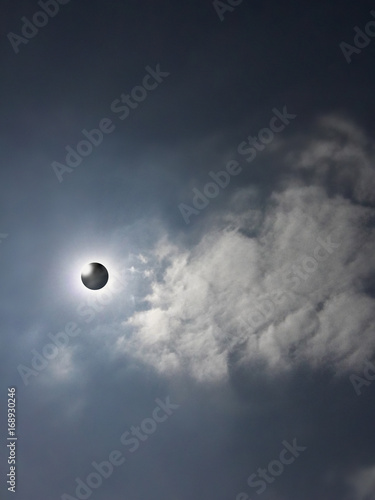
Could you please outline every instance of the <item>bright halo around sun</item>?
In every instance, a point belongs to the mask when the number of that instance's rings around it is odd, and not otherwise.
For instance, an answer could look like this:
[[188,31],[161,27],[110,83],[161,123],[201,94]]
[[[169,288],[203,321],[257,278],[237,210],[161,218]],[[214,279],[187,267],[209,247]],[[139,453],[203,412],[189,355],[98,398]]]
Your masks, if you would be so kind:
[[[83,299],[95,300],[100,299],[103,295],[103,300],[107,300],[108,297],[114,297],[123,292],[125,288],[125,278],[124,263],[121,267],[118,262],[113,260],[112,255],[105,255],[105,252],[87,252],[85,256],[76,258],[73,266],[71,266],[71,284],[76,293]],[[105,282],[105,273],[103,273],[103,285],[94,287],[88,287],[84,284],[84,280],[89,278],[95,270],[93,264],[97,264],[102,265],[108,276]]]

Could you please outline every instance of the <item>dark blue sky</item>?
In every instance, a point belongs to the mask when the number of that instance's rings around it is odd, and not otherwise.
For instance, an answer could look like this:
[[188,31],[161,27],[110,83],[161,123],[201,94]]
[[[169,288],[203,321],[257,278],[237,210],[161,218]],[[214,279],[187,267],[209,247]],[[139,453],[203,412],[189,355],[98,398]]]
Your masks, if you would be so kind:
[[[0,258],[4,268],[0,299],[2,323],[0,366],[3,403],[0,421],[4,439],[0,454],[3,498],[13,495],[22,500],[59,499],[252,500],[373,500],[375,489],[374,415],[375,375],[375,182],[374,161],[375,5],[366,1],[284,3],[273,1],[106,2],[102,1],[2,1],[0,50],[2,113],[0,136]],[[6,401],[8,386],[17,388],[16,493],[7,491],[8,458]],[[80,281],[81,269],[90,262],[100,262],[108,268],[109,282],[102,290],[87,290]]]

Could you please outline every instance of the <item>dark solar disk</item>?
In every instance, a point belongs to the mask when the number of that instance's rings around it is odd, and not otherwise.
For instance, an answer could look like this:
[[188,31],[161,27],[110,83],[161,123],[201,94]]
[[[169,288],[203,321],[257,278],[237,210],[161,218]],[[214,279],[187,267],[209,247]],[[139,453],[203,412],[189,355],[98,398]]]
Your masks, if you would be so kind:
[[98,263],[91,263],[84,268],[81,274],[81,279],[83,284],[88,288],[92,290],[97,290],[103,288],[107,284],[109,276],[106,268],[102,264]]

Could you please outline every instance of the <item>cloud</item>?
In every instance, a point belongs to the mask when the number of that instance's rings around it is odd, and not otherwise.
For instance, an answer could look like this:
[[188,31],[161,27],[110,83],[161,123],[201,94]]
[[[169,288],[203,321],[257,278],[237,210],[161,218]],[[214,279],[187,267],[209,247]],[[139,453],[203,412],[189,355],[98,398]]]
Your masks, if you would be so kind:
[[326,116],[317,120],[315,130],[311,133],[316,137],[312,140],[305,140],[306,147],[301,151],[289,153],[288,158],[294,171],[309,173],[313,182],[325,186],[330,193],[335,192],[350,198],[357,203],[375,205],[374,147],[374,142],[367,138],[365,134],[353,123],[341,117],[335,116]]
[[373,498],[373,494],[375,490],[375,466],[369,466],[371,467],[366,467],[359,470],[354,474],[351,475],[348,482],[349,484],[355,492],[356,496],[359,500],[370,500]]
[[[375,260],[373,255],[374,227],[373,189],[375,180],[370,143],[356,126],[337,118],[331,117],[319,120],[314,139],[299,138],[299,148],[285,159],[290,172],[281,181],[277,189],[254,207],[254,187],[243,188],[234,193],[226,213],[212,218],[212,223],[208,231],[192,249],[184,248],[163,236],[149,258],[163,268],[160,278],[153,277],[151,292],[146,298],[148,309],[136,312],[123,323],[125,333],[118,338],[116,346],[119,352],[129,353],[164,373],[186,372],[198,380],[220,380],[228,377],[231,355],[235,352],[238,366],[262,360],[271,371],[289,370],[306,363],[314,367],[328,365],[339,374],[358,368],[374,349],[374,296],[369,291],[368,281],[375,268]],[[303,169],[312,173],[306,182],[299,174]]]

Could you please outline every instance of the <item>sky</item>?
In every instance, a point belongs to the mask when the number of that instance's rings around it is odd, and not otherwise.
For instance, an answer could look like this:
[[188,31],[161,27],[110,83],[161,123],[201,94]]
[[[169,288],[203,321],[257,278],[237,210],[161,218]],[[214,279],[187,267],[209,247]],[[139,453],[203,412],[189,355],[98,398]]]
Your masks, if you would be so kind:
[[[0,450],[1,498],[75,500],[153,499],[158,500],[375,500],[375,129],[373,120],[375,71],[375,5],[368,1],[313,1],[281,3],[274,0],[191,0],[187,2],[77,0],[3,1],[1,18],[0,231],[0,261],[2,266],[0,360],[2,445]],[[92,262],[102,263],[110,273],[107,286],[89,291],[81,282],[81,268]]]

